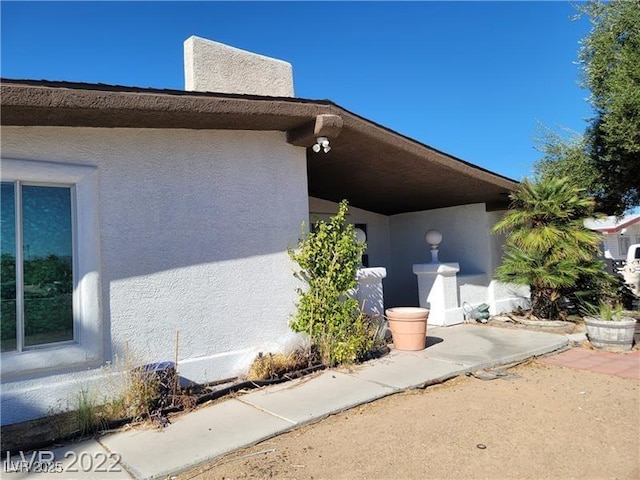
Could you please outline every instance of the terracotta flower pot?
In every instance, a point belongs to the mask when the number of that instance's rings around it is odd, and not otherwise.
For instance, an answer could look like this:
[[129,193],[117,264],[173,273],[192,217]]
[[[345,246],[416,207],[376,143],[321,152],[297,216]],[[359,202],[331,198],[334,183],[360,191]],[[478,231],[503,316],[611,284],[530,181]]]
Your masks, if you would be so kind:
[[391,331],[395,349],[399,350],[412,351],[423,350],[426,346],[426,329],[429,310],[425,308],[413,307],[396,307],[385,310],[386,316],[389,321],[389,327]]

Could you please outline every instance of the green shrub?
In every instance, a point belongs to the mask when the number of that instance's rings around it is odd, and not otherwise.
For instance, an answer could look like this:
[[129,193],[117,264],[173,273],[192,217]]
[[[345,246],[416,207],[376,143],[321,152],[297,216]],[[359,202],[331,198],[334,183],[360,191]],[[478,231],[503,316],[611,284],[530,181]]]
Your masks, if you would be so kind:
[[297,289],[300,296],[297,314],[290,324],[294,331],[307,333],[313,343],[318,349],[323,362],[328,365],[351,363],[363,357],[373,347],[374,330],[361,311],[356,300],[349,295],[357,285],[356,276],[366,245],[357,243],[353,225],[346,223],[348,207],[347,201],[340,202],[338,213],[327,222],[320,221],[315,224],[313,230],[299,241],[297,250],[289,250],[290,257],[298,264],[299,268],[294,274],[308,285],[306,289]]
[[579,311],[601,302],[606,302],[610,304],[620,303],[624,307],[628,309],[632,308],[635,296],[619,275],[613,275],[606,272],[604,262],[599,262],[600,270],[592,275],[581,275],[574,288],[569,291],[566,296],[575,306]]
[[501,281],[530,286],[532,313],[541,318],[554,319],[562,317],[562,298],[570,292],[576,290],[579,282],[603,276],[603,264],[597,260],[600,235],[584,227],[584,219],[592,215],[594,207],[593,199],[585,195],[584,190],[574,186],[567,178],[542,178],[534,183],[524,180],[516,191],[511,194],[512,205],[509,211],[494,227],[494,231],[507,233],[503,263],[496,270],[495,275]]

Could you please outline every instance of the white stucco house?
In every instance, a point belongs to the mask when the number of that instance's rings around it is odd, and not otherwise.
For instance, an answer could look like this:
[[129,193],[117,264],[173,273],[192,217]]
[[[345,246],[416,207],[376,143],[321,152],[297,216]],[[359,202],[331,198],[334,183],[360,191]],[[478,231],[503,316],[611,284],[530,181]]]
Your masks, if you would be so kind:
[[[350,201],[350,220],[366,229],[368,265],[385,267],[384,300],[385,306],[418,305],[418,283],[411,266],[430,261],[424,233],[437,228],[443,235],[439,258],[459,264],[457,302],[489,302],[494,312],[523,297],[490,280],[501,257],[501,239],[490,234],[490,228],[500,217],[517,182],[473,165],[386,128],[326,100],[295,98],[291,64],[194,37],[185,42],[185,91],[48,81],[2,79],[1,90],[3,303],[1,421],[5,425],[45,416],[53,410],[68,408],[70,399],[82,389],[105,389],[105,365],[130,352],[140,363],[173,360],[176,330],[179,334],[179,374],[200,383],[243,373],[257,352],[280,350],[296,337],[287,326],[297,298],[293,267],[286,251],[300,236],[302,222],[334,213],[341,198]],[[319,136],[328,138],[331,150],[327,153],[312,150]],[[47,262],[60,278],[44,278],[41,267]]]
[[631,245],[640,243],[640,213],[625,216],[621,218],[611,216],[600,219],[592,219],[585,221],[585,226],[590,229],[597,231],[603,234],[603,241],[601,247],[603,254],[606,258],[620,261],[626,259],[629,248]]

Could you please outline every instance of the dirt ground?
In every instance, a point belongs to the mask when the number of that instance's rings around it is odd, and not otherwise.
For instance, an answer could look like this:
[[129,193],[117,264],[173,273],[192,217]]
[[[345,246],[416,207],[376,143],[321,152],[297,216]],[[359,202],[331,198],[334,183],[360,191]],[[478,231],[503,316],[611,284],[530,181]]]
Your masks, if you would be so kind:
[[640,479],[640,383],[633,380],[535,363],[511,369],[512,375],[490,381],[461,377],[438,386],[391,396],[347,411],[314,424],[271,439],[246,450],[221,458],[179,475],[180,480],[234,479],[238,478],[339,479],[407,478],[426,479]]

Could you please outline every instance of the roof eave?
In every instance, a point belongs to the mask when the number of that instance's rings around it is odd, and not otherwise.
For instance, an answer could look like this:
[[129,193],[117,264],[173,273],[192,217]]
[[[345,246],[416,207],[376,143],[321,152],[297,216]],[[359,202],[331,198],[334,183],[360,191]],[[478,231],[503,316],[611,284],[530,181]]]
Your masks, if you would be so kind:
[[[222,129],[280,131],[287,132],[287,140],[294,145],[309,147],[315,142],[315,135],[329,135],[333,149],[324,159],[321,172],[310,167],[309,192],[324,198],[337,194],[331,189],[337,176],[342,176],[346,182],[341,193],[358,196],[358,192],[366,190],[360,200],[373,211],[386,214],[482,202],[489,208],[505,208],[509,204],[505,193],[517,187],[517,182],[454,157],[355,114],[329,101],[278,97],[176,91],[54,82],[2,80],[0,97],[2,106],[0,119],[3,126],[48,126],[126,128]],[[377,196],[381,191],[377,171],[385,171],[396,178],[399,174],[411,189],[403,192],[401,182],[392,189],[396,205],[383,205]],[[447,180],[446,186],[434,179],[427,178],[431,173]],[[353,174],[354,169],[364,171],[363,175]],[[465,189],[477,189],[478,192],[461,191]],[[415,177],[424,177],[416,183]],[[428,187],[432,193],[424,193]]]

